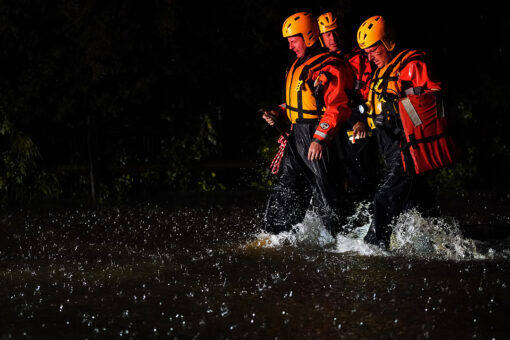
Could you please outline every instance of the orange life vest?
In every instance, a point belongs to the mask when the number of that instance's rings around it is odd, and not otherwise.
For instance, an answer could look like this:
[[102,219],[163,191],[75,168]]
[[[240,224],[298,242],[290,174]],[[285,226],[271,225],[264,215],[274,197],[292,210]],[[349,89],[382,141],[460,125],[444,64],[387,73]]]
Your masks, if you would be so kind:
[[334,62],[338,62],[338,57],[332,54],[326,52],[315,55],[297,66],[299,59],[294,62],[287,73],[286,82],[286,110],[289,120],[294,124],[304,120],[319,119],[325,109],[321,103],[318,103],[314,95],[314,87],[311,79],[311,75],[314,71],[319,69],[328,63]]

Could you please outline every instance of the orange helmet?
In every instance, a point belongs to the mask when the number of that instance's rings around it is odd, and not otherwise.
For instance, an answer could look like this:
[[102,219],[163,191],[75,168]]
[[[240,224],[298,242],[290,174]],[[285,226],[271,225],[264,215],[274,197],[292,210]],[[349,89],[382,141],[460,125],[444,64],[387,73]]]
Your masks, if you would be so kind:
[[332,14],[330,11],[319,16],[318,21],[319,29],[321,34],[331,31],[338,28],[338,26],[337,17]]
[[388,33],[388,29],[384,19],[382,16],[373,16],[365,21],[358,30],[357,35],[357,41],[360,48],[364,49],[369,47],[380,41],[381,41],[388,51],[392,51],[395,47],[395,43]]
[[282,29],[282,33],[285,38],[301,34],[307,47],[311,47],[318,39],[319,35],[319,31],[317,26],[317,22],[314,17],[310,13],[306,12],[300,12],[292,15],[286,19],[283,25]]

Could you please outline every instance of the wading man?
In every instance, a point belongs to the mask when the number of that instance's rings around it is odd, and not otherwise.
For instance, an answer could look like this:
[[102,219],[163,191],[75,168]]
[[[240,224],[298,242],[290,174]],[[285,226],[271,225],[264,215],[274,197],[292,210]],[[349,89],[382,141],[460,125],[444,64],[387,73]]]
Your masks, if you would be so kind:
[[[368,83],[371,77],[373,67],[366,54],[357,46],[349,51],[344,51],[341,41],[338,18],[330,11],[319,16],[318,23],[322,41],[324,45],[330,52],[335,53],[347,60],[352,68],[354,76],[354,92],[351,98],[352,115],[346,122],[343,129],[339,134],[342,139],[346,172],[346,180],[344,184],[346,190],[356,199],[365,199],[370,195],[372,195],[375,188],[377,163],[377,147],[374,138],[370,138],[371,134],[366,127],[361,121],[363,117],[358,110],[359,105],[366,102],[369,90]],[[353,139],[353,128],[355,124],[358,132],[357,139]]]
[[[392,230],[390,224],[393,218],[405,210],[415,206],[427,209],[432,208],[432,196],[422,174],[452,163],[454,151],[451,139],[446,132],[446,122],[440,99],[441,84],[431,79],[430,66],[423,51],[415,50],[397,50],[384,18],[380,16],[375,16],[366,20],[360,27],[357,33],[358,44],[367,54],[369,58],[377,67],[370,82],[368,100],[363,110],[367,115],[367,123],[371,129],[375,129],[376,137],[386,170],[374,196],[374,213],[371,226],[364,240],[368,243],[388,248]],[[355,129],[355,135],[363,131]]]
[[263,118],[271,125],[279,124],[284,120],[289,120],[291,124],[279,170],[277,180],[270,193],[264,218],[264,229],[269,232],[276,233],[290,230],[293,225],[302,221],[312,199],[313,207],[326,227],[334,236],[341,226],[342,218],[339,174],[340,168],[335,136],[341,126],[351,115],[348,93],[353,90],[353,77],[351,68],[343,59],[322,49],[319,40],[319,32],[316,19],[308,12],[299,12],[286,19],[282,29],[283,37],[288,40],[289,48],[297,57],[288,70],[285,83],[285,108],[273,110],[263,113]]

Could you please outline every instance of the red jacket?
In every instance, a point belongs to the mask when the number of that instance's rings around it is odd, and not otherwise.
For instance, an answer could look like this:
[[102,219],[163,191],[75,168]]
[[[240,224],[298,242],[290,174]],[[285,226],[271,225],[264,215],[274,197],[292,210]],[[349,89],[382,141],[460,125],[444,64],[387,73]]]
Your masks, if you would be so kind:
[[324,83],[323,95],[325,107],[325,111],[320,121],[313,138],[322,144],[332,139],[333,135],[337,132],[341,125],[351,116],[350,99],[348,93],[353,90],[354,85],[353,79],[354,79],[351,67],[346,62],[342,62],[337,65],[326,65],[312,74],[312,80],[316,81],[318,76],[322,77],[318,80]]
[[373,70],[372,65],[369,60],[367,55],[359,47],[355,47],[346,57],[353,69],[355,79],[354,86],[355,91],[358,95],[358,98],[366,101],[368,97],[369,89],[369,82],[372,75]]

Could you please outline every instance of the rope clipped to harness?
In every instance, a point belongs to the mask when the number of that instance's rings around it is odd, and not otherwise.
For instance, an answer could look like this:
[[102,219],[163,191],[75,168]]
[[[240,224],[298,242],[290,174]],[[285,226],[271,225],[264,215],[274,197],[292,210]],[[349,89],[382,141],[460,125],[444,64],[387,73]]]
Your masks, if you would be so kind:
[[279,171],[280,165],[284,154],[284,150],[287,144],[287,139],[288,133],[286,133],[286,136],[282,135],[279,136],[278,143],[280,144],[279,149],[276,154],[271,163],[270,167],[272,174],[277,174]]

